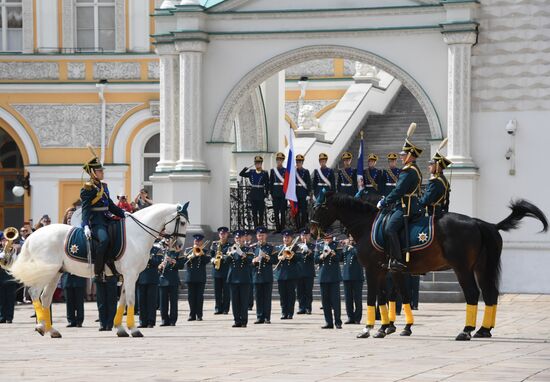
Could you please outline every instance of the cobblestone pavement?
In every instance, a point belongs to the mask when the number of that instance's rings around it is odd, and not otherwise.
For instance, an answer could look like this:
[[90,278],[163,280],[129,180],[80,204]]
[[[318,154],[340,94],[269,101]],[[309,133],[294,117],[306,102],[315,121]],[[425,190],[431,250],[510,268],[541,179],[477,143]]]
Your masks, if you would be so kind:
[[[181,300],[179,320],[176,327],[159,327],[143,330],[144,338],[116,338],[114,332],[97,332],[97,311],[94,303],[86,303],[86,318],[83,328],[65,328],[63,303],[54,306],[54,325],[64,334],[62,339],[44,338],[33,332],[34,321],[28,317],[33,313],[29,305],[17,306],[14,324],[0,324],[0,381],[154,381],[385,381],[550,381],[550,295],[506,295],[501,298],[494,338],[457,343],[454,338],[464,324],[464,304],[421,304],[419,311],[415,311],[416,324],[412,338],[404,338],[394,334],[384,339],[355,339],[362,325],[344,325],[343,330],[320,330],[324,318],[317,301],[314,306],[314,314],[285,321],[279,320],[279,308],[275,301],[271,325],[253,325],[254,317],[251,311],[249,328],[231,328],[231,316],[212,315],[212,302],[206,302],[204,322],[187,322],[187,304]],[[478,325],[482,320],[483,305],[479,306]],[[399,326],[403,326],[403,318],[398,317]]]

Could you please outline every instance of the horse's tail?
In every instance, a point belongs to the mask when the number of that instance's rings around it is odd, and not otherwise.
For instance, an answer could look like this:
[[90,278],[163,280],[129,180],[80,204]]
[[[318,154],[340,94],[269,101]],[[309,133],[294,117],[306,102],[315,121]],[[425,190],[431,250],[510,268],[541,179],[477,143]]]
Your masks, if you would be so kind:
[[[502,238],[496,226],[481,220],[476,219],[481,234],[483,247],[482,253],[483,257],[480,262],[476,264],[476,269],[478,276],[483,279],[478,280],[484,293],[488,293],[490,295],[484,296],[494,301],[490,304],[496,303],[496,299],[498,296],[499,285],[501,270]],[[496,295],[492,295],[491,291],[495,291]]]
[[32,235],[26,240],[21,249],[20,253],[12,264],[5,266],[6,270],[16,279],[27,286],[44,287],[52,280],[52,275],[59,271],[59,265],[46,262],[36,256],[32,255],[29,249],[29,246]]
[[543,224],[543,228],[540,232],[547,232],[548,228],[548,222],[546,217],[544,213],[537,207],[531,203],[525,200],[521,199],[516,201],[512,201],[509,207],[512,211],[510,215],[496,225],[497,230],[502,231],[508,231],[514,229],[518,227],[521,220],[525,217],[530,217],[534,218],[538,220]]

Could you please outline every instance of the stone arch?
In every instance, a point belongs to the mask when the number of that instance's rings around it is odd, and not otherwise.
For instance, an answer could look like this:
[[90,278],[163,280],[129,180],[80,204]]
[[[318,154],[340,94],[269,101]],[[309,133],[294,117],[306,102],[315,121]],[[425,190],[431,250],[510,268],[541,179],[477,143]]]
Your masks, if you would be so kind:
[[409,74],[397,65],[382,57],[371,52],[356,48],[336,45],[315,45],[292,50],[274,57],[259,65],[243,77],[226,98],[217,116],[212,132],[211,142],[226,142],[230,140],[232,124],[237,112],[242,105],[248,93],[272,75],[288,67],[307,61],[318,59],[339,57],[371,64],[385,71],[400,80],[404,86],[408,88],[420,104],[427,118],[431,134],[433,139],[443,139],[443,131],[439,117],[432,102],[420,84]]
[[0,107],[0,119],[4,122],[1,126],[14,140],[18,146],[18,147],[21,152],[23,159],[25,165],[29,165],[38,164],[38,154],[32,138],[31,136],[23,124],[13,115],[5,109]]
[[112,139],[113,139],[113,163],[119,164],[122,163],[126,163],[126,148],[135,129],[139,127],[143,122],[154,119],[158,121],[158,117],[152,114],[151,110],[148,108],[144,108],[134,113],[128,117],[120,127]]

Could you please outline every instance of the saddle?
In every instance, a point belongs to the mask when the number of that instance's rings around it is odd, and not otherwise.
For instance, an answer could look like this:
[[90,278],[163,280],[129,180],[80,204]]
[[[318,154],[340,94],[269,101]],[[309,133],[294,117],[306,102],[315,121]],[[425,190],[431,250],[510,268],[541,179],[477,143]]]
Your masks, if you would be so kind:
[[[125,221],[124,219],[111,222],[108,227],[109,241],[109,246],[106,255],[106,263],[117,261],[122,257],[125,251],[126,243],[126,238]],[[73,227],[68,233],[65,239],[64,250],[66,256],[76,261],[87,263],[88,262],[87,253],[87,241],[83,228],[77,227]],[[91,244],[91,250],[92,263],[95,263],[95,251],[94,249],[96,240],[92,237]]]
[[[409,221],[409,233],[405,233],[403,229],[400,233],[400,243],[402,252],[406,252],[405,234],[409,235],[409,251],[412,252],[423,250],[429,247],[433,242],[435,234],[435,225],[434,216],[422,216]],[[371,241],[375,249],[383,253],[385,246],[384,233],[385,224],[390,214],[384,211],[380,211],[374,220],[371,232]]]

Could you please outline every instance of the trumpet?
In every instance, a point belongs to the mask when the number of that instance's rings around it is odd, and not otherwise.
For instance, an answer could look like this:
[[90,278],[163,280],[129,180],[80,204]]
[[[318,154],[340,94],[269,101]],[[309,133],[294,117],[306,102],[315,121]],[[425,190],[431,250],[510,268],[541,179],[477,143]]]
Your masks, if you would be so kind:
[[330,255],[333,256],[335,255],[333,250],[332,250],[328,244],[325,244],[323,248],[322,252],[320,256],[321,259],[324,259]]

